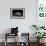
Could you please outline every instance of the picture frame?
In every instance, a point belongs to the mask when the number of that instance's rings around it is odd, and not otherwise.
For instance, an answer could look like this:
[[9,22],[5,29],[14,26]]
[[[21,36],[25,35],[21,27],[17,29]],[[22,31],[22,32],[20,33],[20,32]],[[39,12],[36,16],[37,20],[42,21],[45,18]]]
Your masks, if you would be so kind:
[[44,25],[42,26],[46,25],[45,23],[46,17],[46,6],[43,2],[45,1],[46,3],[46,0],[37,0],[36,3],[36,12],[37,10],[36,15],[36,24],[39,25]]
[[25,8],[10,8],[10,18],[13,19],[24,19],[25,17]]

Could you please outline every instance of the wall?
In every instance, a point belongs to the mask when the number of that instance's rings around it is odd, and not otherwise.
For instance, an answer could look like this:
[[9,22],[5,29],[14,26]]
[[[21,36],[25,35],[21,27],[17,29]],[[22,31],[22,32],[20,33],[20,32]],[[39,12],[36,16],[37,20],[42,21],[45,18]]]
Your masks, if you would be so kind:
[[[19,27],[19,32],[30,32],[31,37],[32,36],[32,32],[33,32],[31,28],[32,23],[33,24],[36,24],[36,0],[0,0],[0,34],[2,34],[7,31],[8,32],[10,32],[6,30],[12,27],[17,27],[15,26]],[[10,8],[25,8],[25,19],[10,19]]]

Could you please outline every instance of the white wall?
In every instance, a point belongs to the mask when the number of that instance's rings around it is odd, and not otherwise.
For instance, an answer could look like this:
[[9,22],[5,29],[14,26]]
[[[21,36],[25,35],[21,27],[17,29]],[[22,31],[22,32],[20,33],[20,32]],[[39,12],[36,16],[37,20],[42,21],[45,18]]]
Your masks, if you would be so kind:
[[[31,36],[32,35],[32,31],[33,32],[30,26],[33,24],[36,24],[36,0],[0,0],[0,34],[4,33],[6,30],[7,29],[13,27],[17,27],[15,26],[19,27],[19,31],[22,32],[30,32]],[[10,8],[25,8],[25,19],[10,19]],[[7,30],[7,32],[8,32],[8,31]]]

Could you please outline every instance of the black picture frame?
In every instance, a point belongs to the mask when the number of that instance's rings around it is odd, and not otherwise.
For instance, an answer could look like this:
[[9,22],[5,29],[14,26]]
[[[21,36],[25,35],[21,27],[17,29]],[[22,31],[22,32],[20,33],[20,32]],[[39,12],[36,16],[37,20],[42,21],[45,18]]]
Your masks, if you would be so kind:
[[25,8],[10,8],[10,18],[13,19],[24,19],[25,17]]

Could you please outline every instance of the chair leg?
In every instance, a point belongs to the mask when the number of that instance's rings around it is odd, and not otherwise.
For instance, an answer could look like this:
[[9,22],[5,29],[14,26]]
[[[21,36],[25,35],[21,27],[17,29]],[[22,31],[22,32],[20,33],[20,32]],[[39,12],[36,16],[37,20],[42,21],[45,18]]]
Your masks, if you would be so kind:
[[5,43],[5,46],[7,46],[7,42],[5,41],[4,45]]
[[7,46],[7,34],[5,34],[5,40],[4,43],[5,41],[5,46]]

